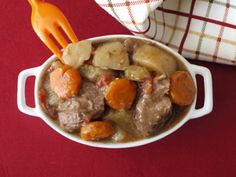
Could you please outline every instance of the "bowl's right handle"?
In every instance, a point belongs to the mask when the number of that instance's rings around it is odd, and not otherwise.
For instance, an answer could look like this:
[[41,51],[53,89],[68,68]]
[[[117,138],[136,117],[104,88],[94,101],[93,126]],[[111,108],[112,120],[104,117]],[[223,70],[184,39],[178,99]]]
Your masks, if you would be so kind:
[[17,105],[20,111],[24,113],[29,115],[38,117],[37,109],[35,108],[29,107],[26,103],[25,93],[25,89],[26,81],[28,77],[33,76],[37,77],[37,76],[39,73],[39,67],[35,67],[37,68],[32,68],[21,71],[18,77],[17,95]]
[[208,68],[191,64],[191,68],[196,78],[196,75],[201,75],[203,77],[204,85],[204,93],[205,95],[204,100],[204,104],[202,108],[198,109],[194,109],[194,110],[190,116],[190,119],[193,119],[201,117],[211,112],[213,108],[213,93],[212,82],[212,78],[211,73]]

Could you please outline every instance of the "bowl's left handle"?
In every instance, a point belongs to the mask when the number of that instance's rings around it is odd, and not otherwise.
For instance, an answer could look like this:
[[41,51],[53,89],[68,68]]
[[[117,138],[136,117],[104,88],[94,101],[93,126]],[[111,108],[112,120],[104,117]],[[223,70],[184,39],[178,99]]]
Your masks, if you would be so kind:
[[28,77],[33,76],[37,77],[37,76],[39,72],[39,67],[35,67],[37,68],[32,68],[25,70],[21,71],[18,77],[17,95],[17,105],[20,111],[24,113],[29,115],[38,117],[37,109],[32,107],[29,107],[26,103],[25,93],[25,89],[26,81]]

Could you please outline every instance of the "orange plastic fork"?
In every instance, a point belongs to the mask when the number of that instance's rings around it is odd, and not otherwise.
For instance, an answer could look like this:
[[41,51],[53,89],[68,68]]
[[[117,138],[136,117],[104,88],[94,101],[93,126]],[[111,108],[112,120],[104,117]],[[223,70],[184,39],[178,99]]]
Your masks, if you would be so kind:
[[27,1],[31,4],[32,10],[31,22],[34,30],[39,37],[52,52],[63,62],[62,59],[62,55],[61,51],[53,41],[51,37],[52,35],[56,40],[59,43],[63,49],[64,48],[68,45],[68,42],[60,31],[59,28],[61,28],[73,43],[78,41],[78,40],[73,30],[68,21],[62,12],[55,6],[49,3],[44,2],[41,0],[29,0]]

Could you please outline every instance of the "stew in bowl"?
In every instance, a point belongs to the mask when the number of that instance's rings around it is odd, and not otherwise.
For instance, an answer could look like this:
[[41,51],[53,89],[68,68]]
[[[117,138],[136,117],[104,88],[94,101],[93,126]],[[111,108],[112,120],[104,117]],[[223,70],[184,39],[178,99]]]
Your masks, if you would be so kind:
[[[40,75],[36,79],[35,95],[36,99],[36,108],[32,108],[34,112],[30,115],[35,115],[35,112],[40,112],[40,117],[53,128],[68,138],[83,144],[99,147],[117,148],[138,146],[152,142],[166,136],[174,131],[184,124],[191,117],[201,116],[210,112],[212,108],[212,84],[210,72],[206,68],[190,64],[184,59],[170,49],[157,42],[138,37],[123,35],[115,35],[89,39],[81,41],[77,43],[68,45],[63,52],[63,63],[55,57],[51,58],[34,73],[36,75]],[[197,74],[203,75],[206,93],[204,107],[199,110],[195,110],[196,98],[197,90],[195,76]],[[23,110],[20,101],[18,96],[18,107]]]

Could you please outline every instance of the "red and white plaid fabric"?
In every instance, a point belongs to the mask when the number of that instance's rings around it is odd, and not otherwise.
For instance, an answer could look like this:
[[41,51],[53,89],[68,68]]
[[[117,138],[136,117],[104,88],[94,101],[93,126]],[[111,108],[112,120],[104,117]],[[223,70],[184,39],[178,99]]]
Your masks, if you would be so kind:
[[150,38],[161,42],[174,49],[187,58],[210,61],[220,63],[236,65],[236,0],[165,0],[162,4],[162,0],[95,0],[98,4],[121,23],[129,29],[133,34]]

